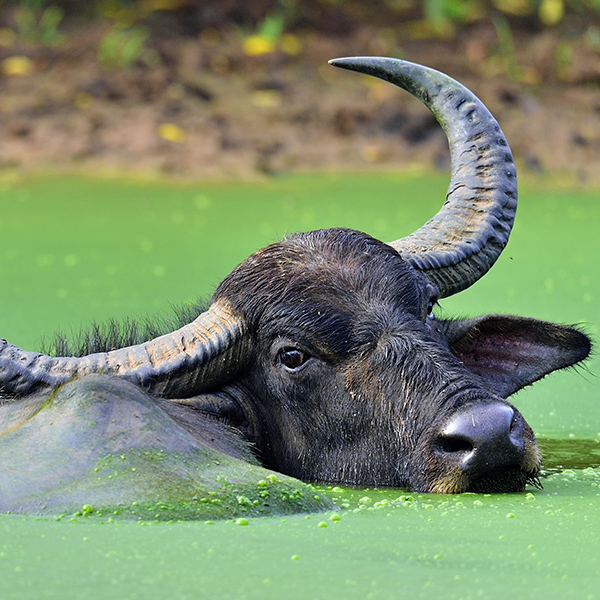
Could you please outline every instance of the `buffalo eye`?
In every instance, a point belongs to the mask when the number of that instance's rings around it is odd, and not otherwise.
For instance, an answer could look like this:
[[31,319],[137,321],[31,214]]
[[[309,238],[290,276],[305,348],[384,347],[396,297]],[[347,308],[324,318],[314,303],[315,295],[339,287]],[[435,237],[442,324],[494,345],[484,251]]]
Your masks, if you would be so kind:
[[286,368],[291,370],[295,370],[299,368],[304,364],[305,364],[309,357],[308,355],[300,350],[293,348],[287,348],[280,351],[278,355],[279,362]]

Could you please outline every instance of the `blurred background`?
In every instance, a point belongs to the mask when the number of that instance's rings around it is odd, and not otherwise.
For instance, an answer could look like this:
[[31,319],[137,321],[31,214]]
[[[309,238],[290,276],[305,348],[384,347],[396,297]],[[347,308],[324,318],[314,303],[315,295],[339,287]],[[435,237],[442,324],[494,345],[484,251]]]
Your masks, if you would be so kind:
[[580,181],[600,180],[600,0],[248,0],[107,0],[82,2],[75,0],[21,0],[0,2],[0,172],[75,172],[163,175],[176,178],[243,178],[309,169],[345,170],[407,168],[417,164],[447,168],[446,137],[424,107],[384,82],[333,69],[326,61],[337,56],[365,54],[392,56],[420,62],[449,73],[473,89],[496,115],[510,142],[522,172],[561,173]]

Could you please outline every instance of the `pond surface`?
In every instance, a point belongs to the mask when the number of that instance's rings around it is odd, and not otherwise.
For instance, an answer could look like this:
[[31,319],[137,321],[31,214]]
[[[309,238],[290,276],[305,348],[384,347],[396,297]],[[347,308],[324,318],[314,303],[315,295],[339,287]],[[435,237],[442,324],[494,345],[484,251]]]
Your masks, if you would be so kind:
[[[530,489],[524,494],[439,496],[411,494],[401,490],[322,489],[342,508],[340,512],[282,518],[251,519],[246,527],[233,522],[152,524],[114,523],[83,517],[50,520],[0,516],[0,598],[318,598],[505,598],[508,594],[531,597],[600,598],[600,430],[599,367],[597,355],[581,370],[555,374],[512,398],[538,435],[548,473],[543,490]],[[80,179],[46,179],[0,183],[0,336],[29,350],[38,347],[40,339],[58,329],[75,331],[90,321],[168,311],[171,305],[209,295],[221,278],[253,251],[289,232],[333,226],[353,227],[389,241],[411,232],[436,212],[442,204],[447,183],[445,175],[404,174],[296,176],[259,183],[189,185]],[[508,247],[492,271],[470,289],[442,302],[441,315],[503,312],[580,324],[596,339],[600,322],[598,260],[600,253],[600,191],[563,189],[544,181],[522,184],[517,221]]]

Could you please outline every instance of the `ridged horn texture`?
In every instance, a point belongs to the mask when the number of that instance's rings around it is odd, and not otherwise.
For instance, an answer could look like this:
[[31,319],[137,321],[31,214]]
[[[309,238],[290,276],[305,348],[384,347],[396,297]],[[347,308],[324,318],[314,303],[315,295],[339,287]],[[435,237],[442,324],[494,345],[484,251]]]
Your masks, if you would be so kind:
[[113,374],[129,380],[156,395],[167,397],[188,397],[207,390],[234,375],[244,365],[248,349],[245,322],[223,302],[217,302],[191,323],[173,332],[141,344],[103,353],[92,354],[82,357],[51,357],[38,353],[25,351],[0,339],[0,392],[10,396],[22,396],[56,387],[75,377],[93,373]]
[[513,223],[517,205],[517,189],[516,170],[511,152],[505,137],[495,119],[479,99],[465,87],[446,75],[432,69],[397,59],[372,57],[355,57],[331,60],[331,65],[379,77],[404,89],[422,101],[432,112],[446,133],[450,149],[452,173],[446,201],[437,215],[409,236],[390,243],[410,264],[438,286],[442,297],[449,296],[469,287],[490,269],[506,245]]

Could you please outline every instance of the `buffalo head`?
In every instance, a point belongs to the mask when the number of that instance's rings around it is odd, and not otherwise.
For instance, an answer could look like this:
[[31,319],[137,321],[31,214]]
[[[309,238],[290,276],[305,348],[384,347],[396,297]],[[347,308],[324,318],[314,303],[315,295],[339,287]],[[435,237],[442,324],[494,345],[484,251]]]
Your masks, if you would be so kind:
[[453,172],[446,202],[436,216],[408,237],[386,244],[354,230],[330,229],[294,235],[251,255],[218,286],[209,309],[179,330],[134,346],[73,357],[52,358],[0,342],[0,387],[11,398],[54,388],[74,378],[98,372],[126,378],[148,391],[166,410],[190,431],[210,418],[240,431],[265,466],[303,479],[364,485],[393,485],[434,492],[514,491],[536,482],[542,464],[534,433],[507,396],[551,372],[583,360],[591,350],[588,338],[574,328],[529,319],[497,315],[450,321],[436,319],[433,310],[438,300],[469,287],[489,270],[507,243],[517,204],[516,174],[510,149],[495,119],[471,92],[442,73],[395,59],[353,58],[331,61],[336,66],[381,77],[411,92],[429,107],[448,134]]

